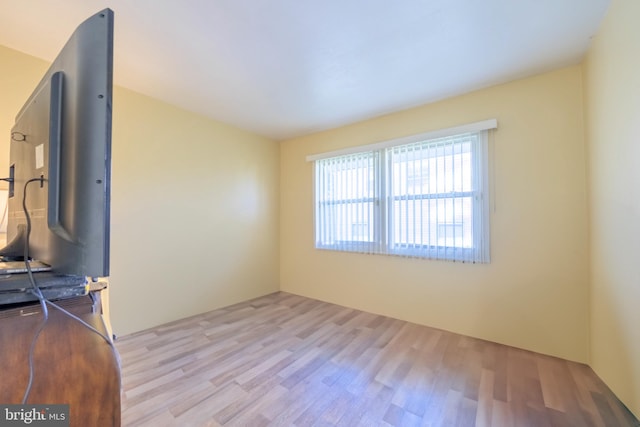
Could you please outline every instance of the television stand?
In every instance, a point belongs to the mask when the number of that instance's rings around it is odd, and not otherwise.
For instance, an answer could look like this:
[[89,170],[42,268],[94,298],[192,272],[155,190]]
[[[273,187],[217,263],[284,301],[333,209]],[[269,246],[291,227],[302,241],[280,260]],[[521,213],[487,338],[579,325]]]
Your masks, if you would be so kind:
[[[69,418],[71,426],[120,426],[120,363],[117,351],[102,338],[62,312],[49,306],[49,319],[38,339],[34,353],[34,380],[27,404],[69,404]],[[39,302],[18,305],[0,306],[0,398],[0,404],[20,404],[29,378],[28,354],[34,336],[43,319],[42,311]],[[79,317],[102,333],[108,336],[102,309],[101,289],[91,289],[88,295],[56,301],[64,309]]]

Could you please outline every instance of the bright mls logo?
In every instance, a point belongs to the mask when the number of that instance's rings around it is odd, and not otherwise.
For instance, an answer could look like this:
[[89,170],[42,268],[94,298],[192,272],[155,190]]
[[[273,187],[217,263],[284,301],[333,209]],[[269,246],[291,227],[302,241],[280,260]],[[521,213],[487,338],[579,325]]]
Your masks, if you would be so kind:
[[0,405],[0,427],[21,426],[60,427],[69,427],[69,405]]

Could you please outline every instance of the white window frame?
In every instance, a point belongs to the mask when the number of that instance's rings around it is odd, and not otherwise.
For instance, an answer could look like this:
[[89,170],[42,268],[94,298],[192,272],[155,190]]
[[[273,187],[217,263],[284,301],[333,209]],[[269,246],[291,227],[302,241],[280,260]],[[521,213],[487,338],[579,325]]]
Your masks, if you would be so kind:
[[[308,156],[306,160],[315,162],[314,185],[314,217],[316,248],[352,252],[383,254],[455,261],[486,263],[490,262],[489,234],[489,186],[488,131],[497,128],[497,119],[488,120],[388,141]],[[423,193],[404,197],[404,201],[417,200],[451,199],[453,204],[465,197],[472,197],[473,215],[473,243],[471,247],[450,246],[444,245],[397,244],[400,239],[394,238],[393,221],[393,211],[389,205],[392,192],[389,187],[392,178],[386,176],[391,169],[391,150],[395,147],[418,143],[429,144],[440,138],[459,136],[463,134],[478,134],[477,144],[473,142],[471,158],[474,162],[474,188],[470,191],[465,191],[460,194],[448,193]],[[376,156],[374,161],[375,191],[372,197],[366,197],[375,203],[373,218],[375,223],[370,241],[345,240],[328,242],[319,235],[320,230],[318,193],[323,190],[317,186],[320,184],[318,162],[348,155],[364,155],[369,152]],[[451,224],[436,224],[437,229],[442,225],[456,225],[455,221]],[[359,200],[354,199],[345,203],[354,203]]]

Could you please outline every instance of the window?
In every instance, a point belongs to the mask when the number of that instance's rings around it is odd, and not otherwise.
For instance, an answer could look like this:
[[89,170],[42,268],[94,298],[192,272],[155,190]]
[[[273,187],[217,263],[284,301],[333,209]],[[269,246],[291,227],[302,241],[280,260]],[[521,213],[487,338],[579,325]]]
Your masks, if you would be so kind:
[[380,200],[378,180],[380,155],[376,152],[366,152],[317,161],[316,167],[316,247],[330,249],[371,252],[376,252],[373,247],[379,239],[377,231],[379,221],[376,217],[379,212]]
[[322,249],[385,254],[469,262],[489,262],[489,249],[487,163],[487,129],[495,126],[495,120],[471,125],[473,130],[445,136],[423,135],[362,147],[362,151],[312,156],[315,161],[315,225],[316,247]]

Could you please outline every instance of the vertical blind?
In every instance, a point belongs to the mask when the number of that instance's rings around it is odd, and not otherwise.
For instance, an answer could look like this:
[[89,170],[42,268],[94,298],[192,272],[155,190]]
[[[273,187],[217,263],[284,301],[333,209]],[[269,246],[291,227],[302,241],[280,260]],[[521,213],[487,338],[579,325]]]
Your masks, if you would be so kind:
[[487,130],[423,140],[371,150],[315,160],[316,247],[322,249],[387,254],[414,257],[485,263],[489,262],[489,244],[487,178]]
[[372,253],[382,252],[379,247],[380,231],[379,209],[380,203],[380,186],[378,172],[380,168],[380,152],[364,152],[320,160],[316,164],[316,246],[321,248]]

